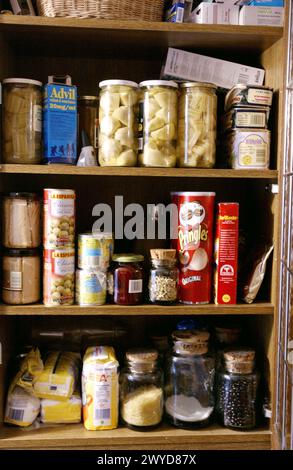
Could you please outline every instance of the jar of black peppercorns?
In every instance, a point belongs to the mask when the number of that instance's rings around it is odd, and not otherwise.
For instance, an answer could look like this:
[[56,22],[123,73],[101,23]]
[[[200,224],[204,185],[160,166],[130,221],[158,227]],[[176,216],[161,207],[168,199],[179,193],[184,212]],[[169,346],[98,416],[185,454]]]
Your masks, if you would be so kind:
[[231,350],[224,353],[224,362],[223,369],[218,373],[217,382],[217,398],[216,411],[221,421],[224,426],[236,430],[247,430],[255,427],[257,423],[257,400],[258,394],[259,374],[254,369],[255,350]]

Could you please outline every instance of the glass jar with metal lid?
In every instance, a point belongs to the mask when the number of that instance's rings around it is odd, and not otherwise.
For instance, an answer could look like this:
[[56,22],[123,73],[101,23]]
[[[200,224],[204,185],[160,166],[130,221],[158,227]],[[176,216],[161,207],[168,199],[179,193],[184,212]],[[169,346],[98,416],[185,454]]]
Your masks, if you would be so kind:
[[140,83],[139,122],[139,165],[149,167],[176,167],[176,162],[177,124],[177,94],[178,86],[174,81],[160,80],[148,80]]
[[78,100],[79,129],[79,152],[84,145],[84,141],[92,146],[97,156],[98,150],[98,110],[99,98],[96,96],[90,96],[86,95],[84,96],[80,96]]
[[137,305],[143,303],[143,278],[144,276],[142,263],[144,259],[144,256],[135,254],[117,254],[112,257],[113,262],[111,271],[109,277],[108,288],[111,300],[115,303],[121,305]]
[[34,164],[40,163],[42,156],[41,138],[42,136],[42,83],[35,80],[20,78],[8,78],[3,81],[3,163]]
[[215,166],[216,150],[217,112],[217,103],[216,86],[209,83],[186,82],[180,85],[180,92],[178,118],[178,145],[177,149],[178,155],[178,165],[181,167],[206,168],[211,168]]
[[137,162],[137,106],[138,96],[137,92],[138,84],[132,81],[120,80],[106,80],[99,83],[100,90],[99,117],[99,164],[102,166],[136,166]]
[[120,380],[120,394],[121,414],[124,424],[128,427],[136,430],[145,431],[150,430],[158,426],[162,420],[163,410],[163,372],[158,366],[158,351],[151,349],[133,349],[126,352],[126,367],[121,371]]
[[166,360],[165,373],[165,411],[168,421],[176,427],[185,428],[194,428],[206,426],[210,423],[214,408],[214,396],[213,392],[214,382],[214,358],[208,352],[208,343],[210,334],[206,331],[188,330],[176,331],[172,335],[174,343],[173,350],[168,356]]
[[177,302],[178,295],[178,288],[179,270],[177,266],[176,250],[170,249],[151,249],[151,263],[152,263],[149,280],[149,296],[150,302],[163,305],[169,305]]

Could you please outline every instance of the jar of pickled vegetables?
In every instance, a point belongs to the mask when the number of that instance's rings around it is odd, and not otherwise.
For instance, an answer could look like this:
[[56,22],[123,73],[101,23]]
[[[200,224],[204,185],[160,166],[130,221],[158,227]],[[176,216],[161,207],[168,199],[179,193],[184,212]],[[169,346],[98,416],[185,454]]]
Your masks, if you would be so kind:
[[42,157],[41,148],[42,126],[42,83],[38,81],[34,80],[19,78],[8,78],[3,81],[3,163],[36,164],[40,162]]
[[177,149],[178,155],[178,165],[181,167],[206,168],[211,168],[215,166],[216,152],[217,107],[216,85],[205,83],[187,82],[180,85],[180,92],[178,116],[178,145]]
[[139,122],[139,154],[138,158],[140,166],[153,167],[176,167],[176,162],[177,123],[177,92],[178,86],[174,81],[156,80],[148,80],[140,83]]
[[137,162],[137,103],[138,99],[137,90],[138,86],[136,82],[121,80],[106,80],[99,83],[100,90],[99,117],[99,164],[102,166],[136,166]]

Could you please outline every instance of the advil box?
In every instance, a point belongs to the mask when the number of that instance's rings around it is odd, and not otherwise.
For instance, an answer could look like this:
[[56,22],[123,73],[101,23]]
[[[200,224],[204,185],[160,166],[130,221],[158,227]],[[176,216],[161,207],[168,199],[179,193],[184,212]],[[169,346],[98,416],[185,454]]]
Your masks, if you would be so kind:
[[236,304],[237,298],[237,280],[238,258],[238,245],[239,223],[239,203],[218,203],[218,207],[216,223],[216,230],[214,256],[215,261],[214,278],[214,300],[215,304]]
[[55,77],[49,77],[48,83],[44,89],[44,113],[43,118],[44,158],[46,163],[76,164],[77,154],[77,92],[76,87],[71,84],[71,78],[67,76],[61,78],[65,79],[65,83],[59,83],[54,81]]

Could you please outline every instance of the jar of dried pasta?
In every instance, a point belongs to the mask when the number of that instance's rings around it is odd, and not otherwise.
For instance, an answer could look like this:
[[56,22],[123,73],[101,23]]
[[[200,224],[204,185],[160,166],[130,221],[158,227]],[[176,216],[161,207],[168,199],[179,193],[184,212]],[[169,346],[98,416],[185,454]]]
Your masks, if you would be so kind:
[[187,82],[180,85],[180,92],[178,118],[178,145],[177,149],[178,155],[178,165],[181,167],[206,168],[211,168],[215,166],[216,150],[217,109],[217,103],[216,86],[209,83],[205,83]]
[[136,166],[137,162],[137,90],[138,86],[135,82],[123,80],[106,80],[99,83],[100,90],[99,117],[99,164],[102,166]]
[[41,148],[42,126],[42,83],[38,81],[34,80],[19,78],[8,78],[3,81],[3,163],[36,164],[40,162],[42,157]]
[[138,158],[140,166],[153,167],[176,167],[176,162],[177,121],[177,92],[178,86],[174,81],[158,80],[148,80],[140,83],[139,122],[139,154]]

